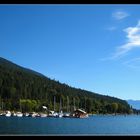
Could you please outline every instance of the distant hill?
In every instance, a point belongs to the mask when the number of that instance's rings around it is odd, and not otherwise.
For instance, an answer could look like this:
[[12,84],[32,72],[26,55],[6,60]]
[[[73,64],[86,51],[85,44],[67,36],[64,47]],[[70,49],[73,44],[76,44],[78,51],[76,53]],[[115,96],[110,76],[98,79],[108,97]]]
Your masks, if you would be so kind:
[[[70,86],[66,84],[63,84],[58,81],[53,80],[35,71],[20,66],[10,61],[3,58],[0,58],[0,108],[2,108],[2,102],[3,104],[3,108],[6,110],[19,110],[21,105],[22,107],[22,111],[40,111],[40,110],[43,104],[44,105],[48,107],[48,109],[52,110],[55,108],[56,112],[60,110],[60,100],[61,102],[61,107],[62,111],[73,110],[74,106],[77,108],[82,108],[91,113],[114,113],[112,112],[116,111],[119,113],[128,113],[130,109],[130,107],[128,103],[124,100],[117,98],[103,95],[93,92],[73,87]],[[55,107],[54,105],[54,97],[55,98]]]
[[140,100],[134,100],[130,99],[126,101],[129,103],[127,104],[129,104],[135,109],[136,109],[140,110]]

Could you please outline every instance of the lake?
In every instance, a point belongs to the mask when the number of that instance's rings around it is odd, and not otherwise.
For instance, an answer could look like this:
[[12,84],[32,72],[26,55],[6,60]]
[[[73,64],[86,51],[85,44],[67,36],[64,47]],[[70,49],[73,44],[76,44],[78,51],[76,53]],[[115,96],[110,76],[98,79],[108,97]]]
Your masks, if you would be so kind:
[[128,116],[120,115],[115,116],[111,115],[94,115],[87,118],[80,118],[82,119],[76,118],[42,118],[36,117],[38,118],[24,117],[10,117],[0,116],[0,135],[55,135],[84,135],[140,135],[140,115],[126,115]]

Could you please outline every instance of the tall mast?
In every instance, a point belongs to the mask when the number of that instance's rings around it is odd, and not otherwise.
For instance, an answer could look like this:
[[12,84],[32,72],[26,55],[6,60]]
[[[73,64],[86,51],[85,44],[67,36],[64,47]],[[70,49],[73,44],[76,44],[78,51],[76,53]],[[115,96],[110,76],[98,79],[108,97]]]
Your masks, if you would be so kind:
[[0,97],[0,110],[2,110],[2,101]]
[[1,101],[0,104],[1,102],[0,110],[2,110],[2,99]]
[[60,99],[60,103],[59,112],[61,112],[61,107],[62,109],[61,102],[61,97]]
[[75,98],[73,98],[74,106],[74,111],[76,109],[75,106]]
[[20,101],[20,112],[22,112],[21,103]]
[[3,102],[2,100],[1,107],[3,111]]
[[85,112],[86,110],[86,97],[85,99]]
[[69,112],[69,99],[67,95],[67,112]]
[[54,112],[55,110],[55,95],[54,97]]

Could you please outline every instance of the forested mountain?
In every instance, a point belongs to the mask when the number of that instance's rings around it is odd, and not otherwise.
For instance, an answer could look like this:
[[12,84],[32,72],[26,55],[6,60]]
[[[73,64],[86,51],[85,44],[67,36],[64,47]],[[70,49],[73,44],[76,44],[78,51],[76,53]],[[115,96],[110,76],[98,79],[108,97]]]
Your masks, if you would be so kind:
[[92,113],[111,113],[115,112],[122,113],[129,113],[130,111],[130,107],[126,101],[116,98],[102,95],[88,91],[80,89],[75,88],[65,84],[63,84],[58,81],[53,80],[39,73],[34,71],[17,65],[3,58],[0,58],[0,105],[1,109],[8,110],[21,110],[21,108],[23,112],[28,111],[41,111],[42,109],[42,105],[43,105],[47,106],[49,110],[54,110],[54,98],[55,100],[55,111],[59,111],[60,100],[61,100],[62,106],[62,110],[65,111],[72,111],[74,107],[78,108],[82,108],[86,110],[87,112]]

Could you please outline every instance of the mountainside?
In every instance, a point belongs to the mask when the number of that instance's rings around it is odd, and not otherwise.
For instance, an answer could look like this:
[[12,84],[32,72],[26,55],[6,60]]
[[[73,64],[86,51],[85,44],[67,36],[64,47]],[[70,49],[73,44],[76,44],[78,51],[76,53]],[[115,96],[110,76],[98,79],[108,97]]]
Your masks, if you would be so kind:
[[34,74],[40,76],[45,76],[43,75],[42,74],[32,70],[25,68],[22,67],[12,62],[1,57],[0,58],[0,65],[4,67],[8,67],[6,68],[11,69],[9,68],[13,69],[18,70],[29,73]]
[[[122,113],[129,113],[130,109],[130,107],[126,101],[116,98],[108,96],[101,95],[96,93],[72,87],[65,84],[62,84],[58,81],[52,80],[49,78],[39,73],[29,69],[20,66],[3,58],[0,58],[0,103],[1,103],[0,107],[4,109],[15,110],[20,110],[22,107],[22,111],[40,111],[43,104],[44,105],[48,107],[48,109],[54,110],[52,109],[56,108],[54,109],[59,112],[60,100],[62,104],[62,110],[65,111],[72,111],[74,107],[79,108],[84,108],[87,112],[98,113],[111,113],[115,112]],[[55,101],[55,106],[54,105],[54,99]]]
[[140,110],[140,100],[132,100],[130,99],[126,101],[132,106],[132,108]]

